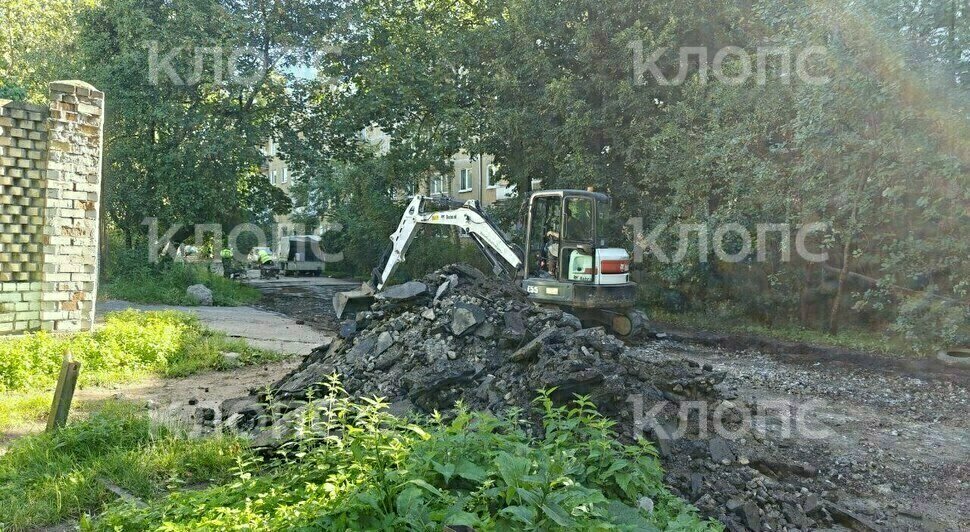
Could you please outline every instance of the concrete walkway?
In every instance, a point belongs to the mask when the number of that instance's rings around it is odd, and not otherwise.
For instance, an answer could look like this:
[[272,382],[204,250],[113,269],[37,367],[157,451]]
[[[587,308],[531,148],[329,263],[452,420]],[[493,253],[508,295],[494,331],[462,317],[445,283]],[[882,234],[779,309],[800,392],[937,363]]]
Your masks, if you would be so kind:
[[231,337],[243,339],[255,347],[272,350],[287,354],[306,355],[314,348],[327,343],[331,340],[327,335],[308,326],[299,324],[291,318],[277,313],[260,310],[250,307],[194,307],[139,304],[115,300],[97,302],[97,319],[102,322],[105,313],[130,309],[146,311],[174,310],[197,315],[205,326],[224,333]]

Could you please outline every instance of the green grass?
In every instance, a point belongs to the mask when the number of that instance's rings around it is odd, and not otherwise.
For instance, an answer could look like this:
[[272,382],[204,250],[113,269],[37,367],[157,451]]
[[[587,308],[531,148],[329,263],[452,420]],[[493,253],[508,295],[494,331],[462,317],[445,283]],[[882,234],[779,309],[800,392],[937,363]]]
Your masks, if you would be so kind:
[[689,329],[696,329],[725,334],[743,334],[820,346],[840,348],[891,355],[917,355],[913,347],[900,339],[876,332],[845,328],[837,335],[827,333],[794,325],[770,326],[738,318],[731,318],[698,312],[674,313],[658,308],[646,310],[651,320]]
[[101,297],[141,303],[196,306],[198,302],[186,295],[186,288],[196,284],[203,284],[213,291],[213,303],[217,306],[237,306],[249,304],[259,300],[262,294],[256,289],[212,273],[202,265],[184,264],[172,264],[155,268],[139,267],[117,270],[101,285]]
[[[627,446],[616,441],[611,422],[600,416],[587,398],[579,398],[572,408],[554,406],[546,393],[537,400],[543,419],[542,437],[533,436],[516,411],[500,418],[459,408],[451,421],[435,418],[415,421],[392,417],[381,400],[348,401],[336,385],[325,403],[332,406],[325,412],[310,407],[303,419],[303,438],[288,443],[284,452],[270,463],[250,465],[231,482],[195,491],[175,493],[152,502],[146,509],[118,502],[90,525],[95,530],[200,530],[233,529],[276,530],[442,530],[444,525],[466,525],[478,530],[614,529],[619,530],[717,530],[718,523],[702,521],[690,505],[670,493],[662,483],[663,474],[654,448],[645,442]],[[653,510],[642,507],[649,496]]]
[[151,312],[130,310],[106,315],[104,324],[91,333],[54,334],[41,332],[14,338],[0,339],[0,432],[33,423],[39,418],[45,417],[64,354],[69,352],[81,365],[79,386],[102,386],[136,381],[149,376],[180,377],[208,370],[232,369],[222,354],[228,352],[240,353],[239,365],[257,364],[282,359],[282,354],[251,347],[244,340],[230,339],[223,334],[204,327],[194,315],[173,311]]
[[146,415],[123,403],[113,402],[105,405],[85,420],[74,423],[54,433],[29,436],[16,441],[0,459],[0,530],[27,530],[75,519],[86,513],[98,512],[117,497],[106,488],[104,482],[120,487],[138,498],[149,499],[182,485],[225,481],[236,463],[248,455],[236,439],[224,437],[189,439],[180,431],[152,423]]
[[0,340],[0,392],[52,387],[56,381],[63,355],[69,351],[81,364],[80,385],[99,385],[126,382],[154,374],[169,377],[183,376],[206,369],[228,369],[221,353],[236,352],[241,354],[240,363],[247,364],[278,359],[280,355],[248,346],[244,341],[228,339],[224,334],[205,328],[195,316],[174,311],[146,312],[129,310],[106,315],[105,324],[91,333],[78,333],[62,335],[39,332],[16,338]]

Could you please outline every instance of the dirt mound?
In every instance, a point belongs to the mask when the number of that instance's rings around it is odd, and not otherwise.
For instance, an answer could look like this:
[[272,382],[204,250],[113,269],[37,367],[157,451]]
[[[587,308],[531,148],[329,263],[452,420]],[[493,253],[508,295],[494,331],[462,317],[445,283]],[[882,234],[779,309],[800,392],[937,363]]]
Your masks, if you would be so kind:
[[[740,442],[698,435],[700,424],[735,424],[737,408],[716,409],[731,399],[741,409],[748,407],[721,384],[725,374],[686,359],[662,359],[644,355],[644,349],[627,349],[623,342],[599,328],[584,329],[578,318],[559,309],[537,306],[509,282],[490,277],[475,269],[461,264],[446,267],[419,280],[397,285],[377,294],[371,307],[340,324],[340,339],[311,353],[298,368],[271,387],[274,403],[299,407],[335,372],[351,396],[383,396],[393,403],[392,411],[449,412],[459,400],[470,408],[500,413],[514,406],[529,416],[538,390],[555,388],[553,399],[565,403],[577,394],[590,396],[601,412],[617,421],[616,429],[624,440],[645,435],[654,440],[671,469],[668,480],[681,495],[696,503],[704,514],[720,519],[731,529],[789,529],[831,525],[837,521],[802,481],[782,482],[773,477],[812,475],[809,466],[775,461],[773,453],[747,458]],[[685,434],[670,439],[661,431],[664,423],[676,424],[687,401],[711,405],[689,420]],[[221,415],[237,421],[256,417],[260,397],[225,404]],[[642,413],[651,411],[658,425],[643,425]],[[757,470],[773,473],[768,478]]]
[[611,416],[620,415],[633,391],[656,398],[717,397],[718,376],[688,363],[670,362],[648,366],[628,356],[624,344],[601,328],[583,329],[579,319],[559,309],[538,307],[513,286],[465,265],[451,265],[420,280],[395,286],[378,295],[372,307],[341,324],[341,339],[307,357],[299,369],[273,386],[277,399],[301,399],[330,373],[340,373],[344,387],[353,395],[379,395],[400,403],[409,403],[421,411],[450,410],[459,399],[472,408],[500,412],[512,406],[528,410],[539,389],[557,388],[553,397],[566,402],[576,394],[588,395]]

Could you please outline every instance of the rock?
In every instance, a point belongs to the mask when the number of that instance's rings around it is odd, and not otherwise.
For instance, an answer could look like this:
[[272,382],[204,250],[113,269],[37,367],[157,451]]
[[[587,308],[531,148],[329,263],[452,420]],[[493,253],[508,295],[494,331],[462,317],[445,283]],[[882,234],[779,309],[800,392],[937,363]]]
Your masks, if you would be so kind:
[[200,407],[195,410],[193,417],[198,423],[205,422],[212,422],[215,418],[215,410],[211,408],[205,407]]
[[749,529],[755,532],[759,532],[762,529],[761,518],[758,505],[752,501],[748,501],[733,509],[734,513],[739,517],[744,525]]
[[374,368],[378,370],[386,370],[395,364],[403,355],[403,348],[400,346],[393,346],[388,349],[374,361]]
[[461,335],[485,321],[485,313],[480,306],[462,303],[456,304],[452,313],[451,330],[457,337]]
[[459,263],[449,266],[454,270],[455,270],[461,275],[469,279],[477,281],[485,280],[486,278],[485,274],[476,268],[466,264]]
[[196,284],[188,287],[186,290],[186,295],[197,304],[203,306],[213,306],[213,292],[203,284]]
[[813,477],[817,475],[818,471],[816,467],[806,463],[796,462],[784,462],[762,458],[753,458],[751,461],[751,466],[766,475],[777,477],[792,474],[807,478]]
[[724,438],[717,436],[710,439],[708,443],[709,452],[712,460],[716,463],[725,465],[731,463],[734,459],[734,455],[728,443]]
[[515,352],[510,356],[510,360],[516,362],[524,362],[536,357],[543,348],[543,342],[545,341],[560,329],[550,328],[545,330],[538,336],[527,344]]
[[866,518],[848,509],[837,504],[828,504],[827,508],[833,519],[837,523],[849,529],[859,531],[875,531],[880,529],[876,525]]
[[234,352],[226,352],[222,354],[223,363],[227,366],[232,367],[237,367],[242,365],[241,358],[241,354]]
[[427,309],[421,313],[421,317],[426,320],[430,321],[434,321],[436,317],[435,311],[433,309],[429,308]]
[[484,339],[490,339],[495,335],[494,327],[491,323],[485,322],[480,325],[475,331],[474,336]]
[[703,476],[700,472],[695,472],[690,474],[690,491],[692,500],[696,500],[697,497],[699,497],[703,489]]
[[652,513],[654,509],[654,502],[651,498],[647,496],[642,496],[638,501],[638,508],[648,513]]
[[349,361],[355,361],[373,352],[378,342],[378,336],[373,334],[369,335],[371,336],[361,337],[353,347],[347,352],[346,357]]
[[803,511],[807,514],[812,514],[820,508],[819,499],[817,495],[813,493],[809,493],[806,497],[804,502],[802,505]]
[[338,334],[342,338],[346,339],[350,339],[354,337],[357,333],[358,325],[356,320],[348,320],[341,322]]
[[564,312],[562,316],[559,321],[559,325],[565,327],[571,327],[577,331],[583,328],[582,322],[579,318],[572,314]]
[[375,295],[375,299],[392,302],[402,302],[411,300],[427,293],[428,289],[427,285],[418,281],[410,281],[399,285],[392,286]]
[[392,335],[387,331],[381,333],[378,337],[373,349],[370,354],[373,356],[378,356],[385,352],[394,342]]
[[335,368],[331,365],[323,362],[315,362],[299,370],[283,379],[276,387],[276,394],[282,397],[297,396],[305,395],[307,391],[316,385],[326,381],[327,377],[333,373]]
[[442,298],[446,296],[453,287],[457,287],[459,281],[456,275],[450,275],[447,279],[438,286],[436,293],[433,299],[433,304],[438,304]]
[[522,314],[517,312],[508,312],[503,315],[504,326],[503,337],[512,341],[518,341],[523,339],[527,333],[527,329]]
[[796,506],[785,502],[782,506],[783,512],[787,520],[798,527],[801,528],[805,527],[807,520],[805,513]]

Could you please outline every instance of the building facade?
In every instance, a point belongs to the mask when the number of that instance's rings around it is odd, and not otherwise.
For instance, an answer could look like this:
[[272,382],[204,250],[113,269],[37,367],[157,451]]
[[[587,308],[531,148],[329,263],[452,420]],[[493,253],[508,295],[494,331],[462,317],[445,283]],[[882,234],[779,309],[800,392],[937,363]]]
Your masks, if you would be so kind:
[[[418,193],[433,196],[444,196],[460,201],[477,200],[486,206],[496,202],[515,197],[516,193],[515,189],[507,180],[499,179],[499,168],[494,162],[494,156],[489,154],[470,154],[462,150],[450,159],[450,170],[446,173],[419,184],[417,190],[403,190],[398,192],[399,197],[406,197]],[[263,168],[263,173],[272,185],[290,195],[293,177],[285,161],[279,156],[277,144],[270,139],[264,146],[263,151],[267,161]],[[390,147],[390,136],[375,127],[368,127],[361,132],[362,140],[372,146],[377,154],[382,155],[387,153]],[[287,215],[274,217],[274,223],[283,227],[291,226],[291,217]]]

